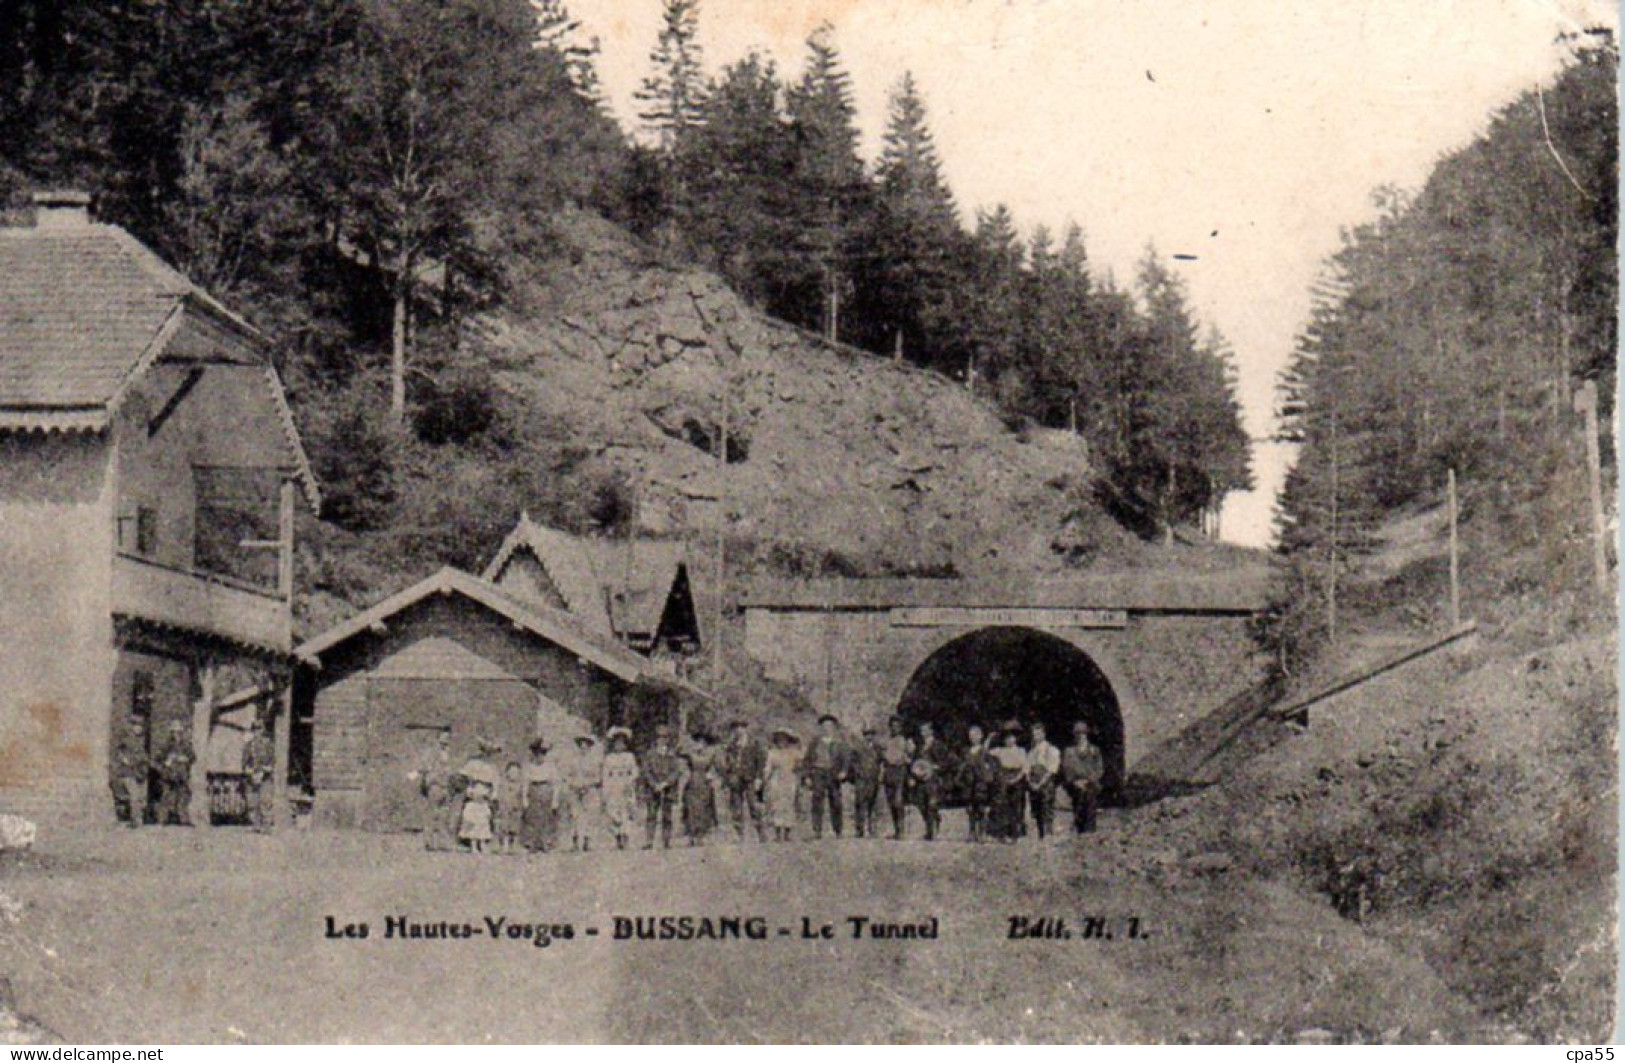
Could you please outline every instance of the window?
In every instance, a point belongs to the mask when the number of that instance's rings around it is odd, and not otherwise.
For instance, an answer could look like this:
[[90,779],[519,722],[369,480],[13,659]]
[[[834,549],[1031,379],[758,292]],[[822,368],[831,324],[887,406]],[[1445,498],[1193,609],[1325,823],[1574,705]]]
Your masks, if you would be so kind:
[[125,513],[118,518],[118,549],[149,557],[155,554],[157,547],[157,512],[153,506],[136,506],[133,511]]
[[145,671],[135,671],[131,677],[129,711],[132,718],[136,720],[150,720],[154,701],[154,683],[152,673]]
[[149,557],[156,553],[157,545],[157,513],[153,507],[139,506],[136,511],[135,534],[136,541],[135,548],[137,553]]

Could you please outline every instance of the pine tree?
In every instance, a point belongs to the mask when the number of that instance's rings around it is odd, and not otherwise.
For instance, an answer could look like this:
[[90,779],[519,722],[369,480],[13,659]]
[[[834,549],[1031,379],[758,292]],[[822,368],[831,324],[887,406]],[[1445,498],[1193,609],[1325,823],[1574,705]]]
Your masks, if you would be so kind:
[[726,68],[710,88],[700,124],[692,133],[676,160],[686,193],[678,220],[684,235],[700,259],[720,271],[747,300],[778,315],[793,314],[812,273],[796,244],[799,234],[792,179],[797,163],[795,143],[781,105],[784,90],[771,60],[754,53]]
[[669,155],[673,153],[686,135],[702,122],[705,94],[705,80],[702,67],[702,51],[698,38],[698,18],[699,0],[665,0],[662,29],[650,57],[652,70],[644,79],[635,97],[644,107],[638,116],[656,139],[662,151]]
[[968,267],[968,250],[952,195],[944,179],[922,97],[911,74],[904,74],[890,96],[887,130],[876,172],[876,204],[868,235],[870,277],[863,317],[868,340],[875,349],[901,349],[913,361],[953,371],[966,364],[964,338],[953,335],[952,322],[964,320],[958,302],[964,289],[961,282]]
[[596,103],[602,103],[602,92],[597,69],[601,41],[595,36],[582,40],[582,23],[571,15],[564,0],[529,0],[536,15],[536,44],[539,49],[550,52],[562,61],[569,73],[572,84],[579,93]]
[[788,113],[798,148],[795,175],[801,242],[817,266],[819,290],[818,320],[822,332],[832,340],[840,338],[841,305],[851,282],[846,258],[866,188],[863,165],[858,153],[859,136],[850,77],[843,68],[829,23],[819,26],[806,40],[807,60],[801,80],[788,94]]

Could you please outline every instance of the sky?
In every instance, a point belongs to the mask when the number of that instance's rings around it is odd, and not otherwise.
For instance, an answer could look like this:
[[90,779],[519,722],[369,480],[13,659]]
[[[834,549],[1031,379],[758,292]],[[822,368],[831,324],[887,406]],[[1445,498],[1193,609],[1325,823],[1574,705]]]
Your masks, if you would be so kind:
[[[1563,56],[1554,37],[1585,25],[1617,25],[1617,11],[1596,0],[700,0],[700,42],[713,72],[756,49],[792,76],[800,71],[806,35],[827,20],[852,79],[868,158],[877,155],[890,89],[904,70],[913,72],[924,96],[945,170],[967,224],[977,209],[1007,203],[1023,227],[1081,225],[1095,271],[1127,284],[1149,244],[1176,266],[1204,323],[1217,325],[1234,346],[1258,489],[1229,499],[1220,527],[1229,541],[1264,546],[1270,539],[1274,501],[1291,449],[1271,442],[1274,386],[1309,310],[1309,290],[1342,229],[1371,216],[1370,193],[1381,184],[1417,188],[1438,156],[1471,140],[1497,108],[1554,74]],[[600,76],[611,105],[627,127],[636,127],[636,91],[660,27],[661,0],[566,0],[572,13],[601,44]]]

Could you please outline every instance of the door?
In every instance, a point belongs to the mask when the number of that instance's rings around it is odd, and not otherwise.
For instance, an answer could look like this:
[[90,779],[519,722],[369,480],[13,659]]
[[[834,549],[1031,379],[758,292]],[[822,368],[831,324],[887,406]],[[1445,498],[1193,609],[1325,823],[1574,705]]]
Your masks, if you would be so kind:
[[524,750],[536,730],[537,695],[531,685],[516,679],[470,679],[372,678],[367,683],[368,728],[366,826],[376,831],[403,831],[421,828],[427,802],[412,774],[423,765],[443,733],[450,733],[453,771],[476,752],[477,739],[484,738],[502,745],[498,769],[509,760],[524,761]]

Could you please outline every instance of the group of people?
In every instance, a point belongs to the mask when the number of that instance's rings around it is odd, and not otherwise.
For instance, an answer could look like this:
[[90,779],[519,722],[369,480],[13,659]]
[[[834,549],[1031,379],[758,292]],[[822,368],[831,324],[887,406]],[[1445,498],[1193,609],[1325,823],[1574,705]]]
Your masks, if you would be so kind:
[[[160,825],[192,825],[192,787],[196,755],[190,727],[182,721],[171,721],[150,754],[138,735],[126,736],[115,749],[111,783],[117,818],[129,827],[137,828],[149,822]],[[244,742],[241,753],[241,780],[244,814],[250,827],[261,832],[270,828],[273,818],[271,779],[274,771],[275,751],[268,720],[258,718]]]
[[1054,833],[1058,792],[1069,796],[1074,831],[1094,831],[1105,767],[1087,722],[1078,721],[1065,749],[1051,743],[1045,725],[1007,722],[991,736],[980,724],[969,727],[964,746],[950,749],[926,722],[913,733],[902,718],[893,718],[884,737],[872,728],[850,736],[834,716],[825,715],[810,743],[789,728],[776,728],[763,744],[743,720],[731,724],[724,742],[701,730],[680,745],[675,729],[662,724],[644,751],[634,753],[631,732],[622,726],[608,729],[602,750],[595,736],[580,733],[561,751],[539,738],[529,746],[527,759],[500,763],[501,746],[481,740],[478,754],[455,770],[445,732],[414,775],[424,801],[423,833],[428,848],[506,853],[632,845],[640,832],[643,848],[670,847],[679,829],[689,845],[704,845],[727,822],[740,842],[753,833],[759,842],[792,840],[804,808],[814,838],[843,835],[849,803],[855,837],[879,837],[882,810],[889,814],[892,839],[908,838],[911,809],[917,812],[926,841],[939,839],[944,800],[954,797],[967,808],[968,841],[1014,843],[1032,829],[1040,839]]

